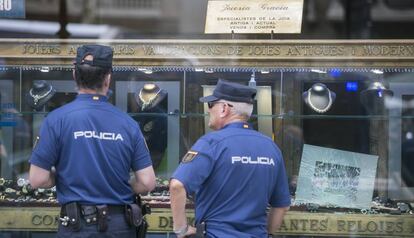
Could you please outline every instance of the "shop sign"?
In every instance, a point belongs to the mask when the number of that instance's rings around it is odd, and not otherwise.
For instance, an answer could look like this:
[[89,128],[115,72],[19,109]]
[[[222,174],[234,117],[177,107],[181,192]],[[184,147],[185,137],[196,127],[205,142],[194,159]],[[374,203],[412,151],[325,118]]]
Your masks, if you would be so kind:
[[[273,234],[296,235],[337,235],[346,236],[350,234],[356,237],[398,237],[411,236],[414,232],[414,222],[413,215],[405,215],[371,214],[367,215],[363,214],[329,213],[313,213],[293,211],[289,211],[284,218],[280,230]],[[0,207],[0,230],[48,231],[53,232],[57,229],[59,222],[59,207]],[[149,232],[172,232],[173,228],[173,221],[172,214],[170,209],[152,209],[152,214],[146,216],[149,226]],[[194,214],[192,210],[188,210],[187,217],[189,224],[194,224]]]
[[303,0],[261,0],[257,1],[235,0],[210,0],[208,3],[205,28],[205,33],[277,33],[300,33],[301,29],[303,10]]
[[413,215],[400,215],[378,214],[371,214],[367,215],[361,214],[331,213],[317,213],[295,212],[288,212],[284,218],[280,230],[274,234],[306,235],[321,236],[325,235],[346,236],[352,235],[354,237],[411,237],[414,232],[414,219]]
[[25,18],[25,0],[0,0],[0,18]]
[[[134,62],[138,59],[153,59],[159,57],[164,58],[183,58],[187,60],[194,58],[213,58],[228,59],[232,58],[249,59],[284,60],[285,62],[295,60],[317,60],[330,61],[356,60],[360,61],[381,60],[382,66],[384,66],[383,60],[390,60],[397,63],[396,59],[400,59],[397,64],[401,66],[403,62],[411,62],[414,58],[414,42],[409,40],[399,41],[321,41],[312,40],[302,41],[271,41],[257,40],[247,41],[239,40],[235,41],[217,40],[190,41],[184,40],[166,41],[154,40],[130,41],[126,40],[122,42],[116,41],[99,41],[100,44],[111,45],[114,51],[115,64],[119,64],[119,60],[130,60]],[[59,40],[15,40],[3,39],[0,43],[0,58],[22,58],[22,64],[27,64],[36,58],[40,59],[41,65],[45,64],[45,59],[51,59],[55,65],[57,59],[67,59],[71,65],[78,47],[83,44],[75,42],[62,44]],[[84,41],[85,45],[91,41]]]

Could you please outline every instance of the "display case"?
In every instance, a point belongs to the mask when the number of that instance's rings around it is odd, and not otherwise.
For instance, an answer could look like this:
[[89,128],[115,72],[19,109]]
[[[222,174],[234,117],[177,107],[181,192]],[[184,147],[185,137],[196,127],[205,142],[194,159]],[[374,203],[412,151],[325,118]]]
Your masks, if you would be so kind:
[[[168,180],[183,156],[200,136],[209,132],[207,108],[197,99],[210,93],[219,78],[250,85],[258,90],[251,122],[255,129],[272,138],[282,151],[289,179],[292,205],[279,231],[274,234],[314,236],[405,237],[414,235],[414,108],[414,41],[391,40],[383,41],[348,41],[214,40],[126,40],[101,41],[81,40],[32,40],[2,39],[0,46],[0,99],[1,103],[0,140],[1,163],[0,200],[0,229],[4,232],[30,232],[43,235],[56,229],[57,223],[58,204],[54,197],[54,190],[30,190],[27,183],[28,161],[40,124],[47,113],[72,100],[76,95],[76,87],[72,75],[72,63],[79,45],[93,43],[110,45],[114,50],[114,70],[109,101],[127,113],[139,123],[150,150],[157,177],[157,188],[142,198],[153,207],[153,213],[147,217],[152,237],[166,237],[172,230],[172,218],[169,206]],[[190,220],[193,219],[191,200],[188,207]]]

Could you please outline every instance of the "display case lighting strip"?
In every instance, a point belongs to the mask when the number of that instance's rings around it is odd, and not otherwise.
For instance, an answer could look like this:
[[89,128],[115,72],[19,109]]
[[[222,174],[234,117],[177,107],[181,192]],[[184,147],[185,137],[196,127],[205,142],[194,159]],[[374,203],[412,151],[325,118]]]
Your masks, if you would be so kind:
[[384,72],[382,70],[376,69],[372,69],[371,72],[375,74],[383,74]]
[[40,71],[44,73],[46,73],[50,71],[50,68],[46,66],[44,66],[40,68]]
[[[373,73],[381,71],[384,73],[414,73],[414,68],[367,68],[369,67],[361,68],[345,68],[347,67],[340,68],[336,67],[332,68],[325,68],[299,67],[288,68],[278,67],[207,67],[198,67],[190,66],[186,67],[178,66],[156,66],[152,67],[132,66],[114,66],[113,69],[116,72],[126,72],[128,71],[149,73],[158,72],[203,72],[207,73],[218,72],[239,72],[248,73],[255,72],[263,74],[284,72],[291,73],[295,73],[317,72],[317,73],[337,71],[340,72],[363,73]],[[0,71],[4,71],[20,69],[23,70],[36,70],[46,72],[48,67],[49,71],[71,71],[74,66],[49,66],[33,65],[31,66],[16,66],[0,67]]]
[[328,72],[325,70],[315,69],[311,69],[311,72],[323,74],[326,74]]

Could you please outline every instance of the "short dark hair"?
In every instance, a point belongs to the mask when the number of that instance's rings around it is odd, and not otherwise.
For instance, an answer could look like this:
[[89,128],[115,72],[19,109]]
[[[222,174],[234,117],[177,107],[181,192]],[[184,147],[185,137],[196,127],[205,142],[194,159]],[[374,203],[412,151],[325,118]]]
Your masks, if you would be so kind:
[[[111,47],[102,45],[85,45],[78,47],[77,52],[75,63],[75,79],[77,84],[79,88],[95,89],[101,89],[105,78],[108,73],[112,72],[112,67],[113,51]],[[91,56],[90,59],[86,59],[87,56]]]
[[92,90],[100,89],[102,88],[104,80],[107,74],[111,73],[111,69],[95,66],[91,66],[87,64],[82,64],[80,65],[76,65],[75,68],[75,79],[78,87],[81,88],[94,89]]

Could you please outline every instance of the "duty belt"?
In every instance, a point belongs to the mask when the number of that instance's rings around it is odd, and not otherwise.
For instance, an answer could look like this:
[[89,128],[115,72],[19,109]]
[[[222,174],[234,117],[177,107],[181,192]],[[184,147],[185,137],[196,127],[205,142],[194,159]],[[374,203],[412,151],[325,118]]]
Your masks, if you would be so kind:
[[97,224],[99,231],[103,232],[108,229],[107,217],[111,214],[123,214],[125,211],[125,206],[123,205],[115,206],[117,205],[80,205],[76,202],[72,202],[62,206],[60,216],[60,220],[62,225],[71,227],[75,231],[79,231],[81,227],[80,219],[83,218],[87,225]]

